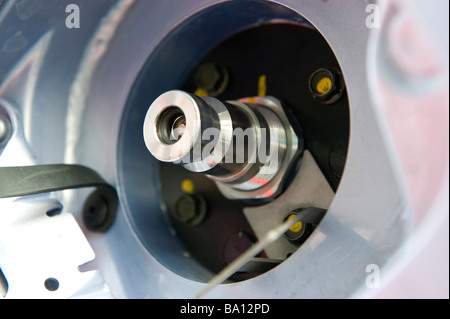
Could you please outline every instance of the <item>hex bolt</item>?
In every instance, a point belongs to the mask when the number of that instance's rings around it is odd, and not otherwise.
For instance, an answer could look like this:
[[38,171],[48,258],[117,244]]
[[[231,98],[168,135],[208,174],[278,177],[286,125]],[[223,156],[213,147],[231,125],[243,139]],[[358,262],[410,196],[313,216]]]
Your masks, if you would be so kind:
[[340,99],[343,94],[345,90],[345,84],[343,80],[342,76],[339,71],[337,71],[330,69],[323,69],[316,70],[311,76],[309,82],[309,89],[314,98],[324,104],[332,104],[336,102]]
[[91,218],[92,224],[92,225],[97,226],[102,224],[105,219],[107,214],[108,208],[107,204],[104,199],[100,197],[96,197],[91,203],[87,212]]
[[104,232],[110,228],[114,221],[116,216],[116,209],[113,203],[114,198],[114,194],[107,190],[99,188],[90,195],[85,202],[83,209],[83,221],[88,230],[95,232]]
[[174,206],[172,214],[177,220],[189,226],[196,226],[202,223],[206,215],[206,203],[203,197],[198,195],[192,195],[184,194],[178,198]]
[[[293,226],[292,225],[286,233],[285,231],[284,237],[288,239],[291,242],[298,245],[303,243],[306,239],[311,233],[313,229],[314,228],[312,224],[305,223],[301,221],[297,221]],[[286,220],[290,220],[299,214],[295,211],[294,211],[287,216]]]
[[228,71],[226,67],[220,64],[214,63],[205,63],[200,66],[197,70],[195,74],[195,82],[198,87],[206,92],[209,96],[216,97],[224,92],[229,82],[229,75]]

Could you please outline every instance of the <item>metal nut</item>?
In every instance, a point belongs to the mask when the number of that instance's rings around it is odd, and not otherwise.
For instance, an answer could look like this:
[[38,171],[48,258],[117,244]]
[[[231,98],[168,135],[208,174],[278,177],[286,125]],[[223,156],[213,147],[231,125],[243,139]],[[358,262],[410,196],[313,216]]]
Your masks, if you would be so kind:
[[189,226],[196,226],[200,224],[204,219],[206,215],[206,203],[202,196],[194,195],[190,195],[184,194],[177,200],[174,206],[173,212],[173,216],[179,221],[184,223]]
[[195,74],[195,81],[197,86],[201,89],[207,92],[208,96],[215,97],[223,93],[228,85],[229,79],[228,71],[224,65],[213,63],[205,63],[198,68]]
[[309,88],[314,98],[322,103],[327,104],[332,104],[338,101],[343,94],[345,89],[345,85],[340,72],[329,69],[319,69],[312,74],[309,81]]
[[284,110],[280,100],[273,97],[266,96],[264,97],[254,97],[241,99],[240,102],[262,105],[272,110],[279,118],[283,124],[286,132],[286,137],[287,141],[286,146],[286,151],[284,159],[277,173],[269,183],[258,189],[251,191],[241,192],[223,183],[217,183],[217,186],[225,197],[232,199],[256,199],[274,197],[278,196],[282,191],[285,183],[286,177],[304,150],[304,142],[302,136],[298,136]]

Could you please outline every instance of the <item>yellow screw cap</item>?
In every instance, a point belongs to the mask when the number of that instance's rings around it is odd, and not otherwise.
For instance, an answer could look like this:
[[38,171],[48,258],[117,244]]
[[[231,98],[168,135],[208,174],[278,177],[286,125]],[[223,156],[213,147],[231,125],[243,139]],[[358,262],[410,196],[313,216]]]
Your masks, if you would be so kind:
[[[302,230],[303,226],[302,222],[298,221],[300,222],[297,222],[292,226],[288,229],[293,232],[298,232]],[[297,216],[293,214],[288,217],[288,220],[291,220]]]
[[181,189],[187,194],[188,194],[192,195],[194,192],[194,184],[191,180],[187,179],[186,179],[182,181],[181,185]]
[[326,77],[323,77],[317,84],[316,89],[318,93],[322,94],[326,94],[330,91],[332,86],[332,82],[330,78]]

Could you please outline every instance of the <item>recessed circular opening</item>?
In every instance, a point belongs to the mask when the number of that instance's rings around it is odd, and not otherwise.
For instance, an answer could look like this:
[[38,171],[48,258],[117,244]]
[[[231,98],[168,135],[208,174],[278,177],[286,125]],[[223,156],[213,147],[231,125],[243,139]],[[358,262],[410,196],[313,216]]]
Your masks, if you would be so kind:
[[[330,186],[335,191],[339,185],[340,177],[335,171],[344,166],[346,157],[332,155],[333,150],[349,137],[349,111],[347,95],[343,94],[333,104],[331,108],[317,100],[312,93],[310,85],[311,76],[319,69],[341,70],[332,50],[321,34],[299,14],[285,7],[272,2],[258,1],[233,1],[212,6],[189,18],[173,30],[150,56],[135,82],[127,103],[122,120],[118,151],[118,164],[121,202],[133,229],[149,253],[165,267],[183,277],[205,283],[259,239],[243,213],[249,202],[231,201],[223,197],[213,181],[201,174],[191,173],[180,166],[159,162],[147,151],[142,134],[142,127],[148,108],[158,96],[168,91],[178,89],[191,93],[201,93],[206,91],[205,80],[214,88],[213,77],[205,77],[202,82],[203,87],[199,87],[198,70],[203,65],[220,65],[227,69],[227,84],[214,94],[219,99],[224,101],[259,95],[258,90],[281,99],[287,106],[290,119],[299,122],[307,149],[312,153]],[[168,106],[157,119],[157,133],[160,140],[169,145],[176,143],[183,135],[186,122],[183,112],[178,107]],[[206,210],[199,223],[185,222],[194,220],[195,214],[188,209],[189,217],[178,214],[180,200],[186,195],[195,196]],[[256,276],[273,267],[268,263],[253,273],[246,270],[235,274],[229,281],[242,281]],[[303,243],[305,238],[299,238],[292,239],[292,245]],[[305,234],[309,234],[314,228],[304,226]],[[325,92],[328,84],[323,82],[319,89]],[[264,251],[256,257],[264,259],[268,257]],[[186,180],[192,186],[187,189]]]
[[161,112],[156,120],[156,130],[160,141],[168,145],[176,143],[183,135],[185,131],[186,125],[186,119],[184,114],[182,110],[178,107],[170,106]]
[[60,285],[58,280],[54,278],[49,278],[45,280],[44,285],[47,290],[52,292],[58,290]]
[[62,208],[60,207],[56,207],[58,208],[53,208],[47,211],[46,214],[49,217],[54,217],[60,215],[62,211]]

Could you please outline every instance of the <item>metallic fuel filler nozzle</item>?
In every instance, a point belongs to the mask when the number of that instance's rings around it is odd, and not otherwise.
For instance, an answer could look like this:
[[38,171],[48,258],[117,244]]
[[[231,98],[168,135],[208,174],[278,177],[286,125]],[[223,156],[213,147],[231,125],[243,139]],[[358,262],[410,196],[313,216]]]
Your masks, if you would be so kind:
[[151,154],[160,161],[178,164],[191,171],[205,174],[214,181],[224,196],[230,199],[253,199],[272,198],[278,195],[282,190],[286,175],[303,149],[302,140],[295,132],[279,101],[271,97],[255,97],[232,101],[223,102],[211,97],[200,97],[181,91],[169,91],[157,98],[149,108],[144,124],[144,137],[146,145]]

